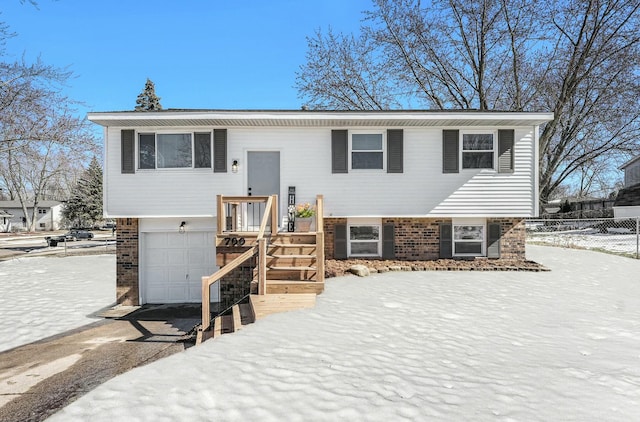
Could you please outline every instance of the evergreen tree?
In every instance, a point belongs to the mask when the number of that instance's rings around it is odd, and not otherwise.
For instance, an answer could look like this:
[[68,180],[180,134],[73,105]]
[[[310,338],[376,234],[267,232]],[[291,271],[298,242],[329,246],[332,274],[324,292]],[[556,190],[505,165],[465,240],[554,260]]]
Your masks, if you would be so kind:
[[157,96],[155,92],[155,86],[153,82],[148,78],[147,79],[144,90],[138,95],[136,102],[135,111],[151,111],[162,110],[162,106],[160,103],[160,97]]
[[64,219],[70,224],[77,227],[91,227],[103,219],[103,202],[102,189],[103,176],[102,169],[97,159],[94,157],[91,162],[78,181],[68,201],[66,201],[62,214]]

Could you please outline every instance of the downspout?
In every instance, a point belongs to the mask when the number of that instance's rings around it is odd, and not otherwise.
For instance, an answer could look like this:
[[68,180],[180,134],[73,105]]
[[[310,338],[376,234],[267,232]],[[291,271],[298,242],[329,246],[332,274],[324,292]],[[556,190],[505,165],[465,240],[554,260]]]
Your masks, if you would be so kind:
[[539,164],[539,153],[540,149],[539,144],[539,125],[534,125],[534,139],[533,146],[534,150],[533,165],[533,206],[533,217],[539,217],[539,171],[540,173]]

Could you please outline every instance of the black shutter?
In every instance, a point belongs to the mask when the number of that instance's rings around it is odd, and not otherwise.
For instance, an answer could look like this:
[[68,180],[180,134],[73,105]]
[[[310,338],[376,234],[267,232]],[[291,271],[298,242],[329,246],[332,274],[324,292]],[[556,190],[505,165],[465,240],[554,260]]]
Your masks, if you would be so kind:
[[389,129],[387,132],[387,173],[403,173],[403,129]]
[[459,130],[443,130],[443,173],[459,173]]
[[227,172],[227,129],[214,129],[214,172]]
[[135,130],[121,130],[121,173],[135,173]]
[[394,229],[394,223],[383,224],[382,239],[382,259],[395,259],[395,252]]
[[440,223],[440,247],[439,256],[441,259],[452,258],[453,254],[452,229],[452,223]]
[[334,227],[334,259],[347,259],[347,228],[346,224],[336,224]]
[[509,173],[514,171],[514,130],[498,130],[498,173]]
[[489,223],[488,226],[487,249],[487,258],[500,258],[501,255],[500,250],[501,226],[499,223]]
[[348,130],[332,130],[331,142],[332,154],[332,173],[348,173]]

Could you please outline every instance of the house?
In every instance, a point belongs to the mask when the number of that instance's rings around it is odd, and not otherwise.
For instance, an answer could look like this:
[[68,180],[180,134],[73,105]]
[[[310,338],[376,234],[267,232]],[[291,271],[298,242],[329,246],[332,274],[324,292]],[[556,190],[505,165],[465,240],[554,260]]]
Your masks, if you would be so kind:
[[622,165],[619,169],[624,171],[624,188],[619,191],[613,206],[615,218],[627,218],[640,217],[640,154]]
[[[87,119],[104,127],[105,153],[104,174],[104,217],[117,219],[117,301],[124,304],[199,302],[203,294],[201,278],[213,274],[224,261],[225,248],[253,243],[256,239],[228,234],[232,229],[246,234],[261,224],[261,217],[252,217],[250,208],[260,204],[259,216],[271,209],[273,235],[287,231],[289,205],[322,200],[315,233],[322,234],[322,258],[362,257],[425,260],[444,258],[525,258],[524,218],[538,216],[538,126],[553,119],[553,113],[452,111],[305,111],[164,110],[151,112],[90,112]],[[275,193],[279,201],[263,205]]]
[[[51,231],[61,229],[62,211],[62,203],[58,201],[48,200],[43,200],[38,203],[35,227],[36,231]],[[19,200],[0,200],[0,217],[2,217],[0,231],[22,231],[27,230],[25,213]],[[34,216],[34,207],[30,206],[26,210],[29,216]]]

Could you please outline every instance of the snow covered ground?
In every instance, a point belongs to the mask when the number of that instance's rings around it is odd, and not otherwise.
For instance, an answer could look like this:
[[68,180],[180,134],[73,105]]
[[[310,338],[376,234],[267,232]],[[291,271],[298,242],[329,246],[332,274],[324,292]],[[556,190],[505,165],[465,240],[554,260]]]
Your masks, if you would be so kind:
[[19,258],[8,261],[0,262],[0,351],[6,350],[76,328],[100,320],[90,315],[101,309],[113,304],[115,297],[115,255],[100,255],[96,256],[40,257]]
[[[605,250],[613,253],[624,254],[635,257],[638,250],[638,239],[635,233],[620,233],[613,229],[607,233],[602,233],[593,229],[584,229],[558,232],[540,233],[528,233],[527,241],[542,244],[547,244],[555,246],[588,249]],[[626,229],[618,229],[622,231]]]
[[329,280],[314,309],[273,315],[242,330],[137,369],[109,381],[53,416],[51,421],[175,421],[339,421],[408,421],[425,420],[486,421],[503,420],[624,421],[637,420],[640,413],[640,261],[590,251],[528,246],[528,257],[551,268],[552,272],[393,272],[362,278],[350,276]]

